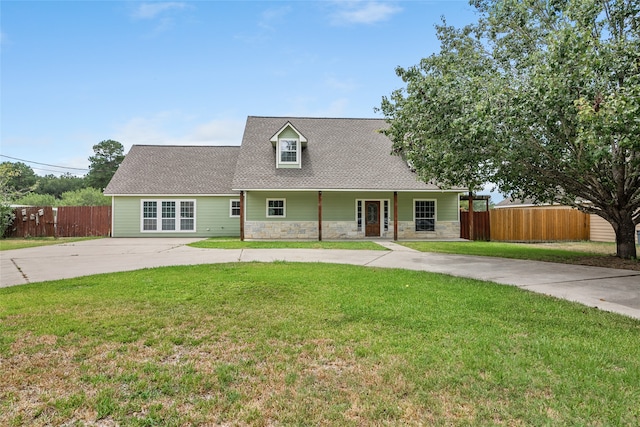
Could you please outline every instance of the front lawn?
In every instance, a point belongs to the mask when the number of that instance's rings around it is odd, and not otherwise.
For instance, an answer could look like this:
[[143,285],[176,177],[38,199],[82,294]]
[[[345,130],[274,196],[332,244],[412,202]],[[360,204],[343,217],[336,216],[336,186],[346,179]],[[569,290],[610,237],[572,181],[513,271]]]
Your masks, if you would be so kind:
[[640,421],[640,321],[501,285],[422,272],[339,265],[276,262],[171,267],[95,276],[0,289],[0,425],[230,425],[638,425]]
[[210,238],[187,245],[192,247],[201,248],[230,249],[267,249],[290,248],[315,249],[337,249],[360,250],[388,250],[372,241],[242,241],[238,238],[229,237],[227,238]]
[[96,239],[102,237],[31,237],[29,238],[4,238],[0,239],[0,251],[6,250],[19,249],[34,247],[67,243],[86,240]]
[[[625,260],[615,257],[616,247],[614,243],[582,242],[530,243],[518,243],[471,241],[400,241],[399,244],[423,252],[434,252],[467,255],[486,256],[575,264],[589,265],[614,268],[619,268],[635,270],[640,270],[640,263],[638,259]],[[640,246],[637,251],[640,255]]]

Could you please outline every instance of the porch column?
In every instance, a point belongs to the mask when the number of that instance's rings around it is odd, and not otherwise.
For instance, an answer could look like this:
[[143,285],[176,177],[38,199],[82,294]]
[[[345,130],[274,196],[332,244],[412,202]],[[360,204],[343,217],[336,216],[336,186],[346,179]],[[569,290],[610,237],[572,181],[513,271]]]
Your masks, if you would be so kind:
[[398,195],[397,191],[394,191],[394,209],[393,213],[394,225],[394,231],[393,240],[396,241],[398,240],[398,200]]
[[240,240],[244,242],[244,191],[240,191]]
[[318,191],[318,240],[322,242],[322,191]]

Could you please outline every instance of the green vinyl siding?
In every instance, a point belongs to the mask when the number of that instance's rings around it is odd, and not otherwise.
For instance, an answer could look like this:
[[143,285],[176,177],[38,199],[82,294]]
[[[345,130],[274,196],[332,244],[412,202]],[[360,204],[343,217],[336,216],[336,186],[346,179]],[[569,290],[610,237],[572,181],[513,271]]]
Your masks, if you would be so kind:
[[279,139],[300,139],[300,136],[289,126],[281,132],[278,136]]
[[357,197],[355,193],[341,192],[323,192],[322,197],[322,209],[323,221],[355,221],[355,201]]
[[[266,192],[250,191],[246,195],[246,203],[247,221],[310,221],[317,220],[318,214],[318,191],[300,192],[280,192],[270,191]],[[350,192],[322,191],[322,213],[323,221],[355,221],[357,200],[389,200],[389,218],[393,221],[393,192]],[[459,221],[458,193],[428,192],[398,192],[398,215],[400,221],[413,221],[414,210],[413,203],[414,199],[436,200],[436,217],[438,221]],[[266,199],[286,199],[286,218],[266,217]]]
[[436,221],[459,221],[459,193],[424,192],[412,192],[410,193],[398,193],[398,215],[400,221],[413,221],[414,210],[413,203],[414,199],[431,200],[436,200]]
[[[203,237],[226,236],[239,236],[240,225],[238,217],[230,217],[230,200],[239,198],[239,196],[213,196],[209,197],[201,196],[197,197],[147,196],[143,197],[135,196],[114,196],[113,201],[113,237]],[[195,232],[186,231],[174,232],[141,232],[141,212],[142,200],[195,200],[195,221],[196,227]]]
[[393,192],[359,192],[355,193],[349,192],[323,192],[323,220],[328,221],[355,221],[356,215],[356,200],[378,200],[382,202],[386,199],[389,203],[389,217],[392,221],[393,215]]
[[[246,221],[310,221],[317,220],[318,208],[318,192],[261,192],[251,191],[246,193]],[[286,201],[285,206],[285,217],[266,217],[266,211],[267,199],[283,199]]]

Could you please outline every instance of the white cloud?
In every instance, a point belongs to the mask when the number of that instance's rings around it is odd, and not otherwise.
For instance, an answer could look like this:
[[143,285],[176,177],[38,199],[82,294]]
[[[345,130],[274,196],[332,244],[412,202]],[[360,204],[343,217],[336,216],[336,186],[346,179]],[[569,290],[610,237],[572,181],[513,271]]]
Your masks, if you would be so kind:
[[139,5],[133,12],[132,17],[139,19],[153,19],[159,16],[164,12],[172,10],[180,10],[185,9],[188,5],[182,2],[156,2],[152,3],[143,3]]
[[261,14],[261,18],[258,24],[261,27],[269,30],[273,30],[276,26],[284,22],[284,17],[289,14],[291,10],[291,6],[281,6],[283,7],[271,8],[267,9]]
[[192,145],[198,145],[201,143],[208,145],[240,145],[245,125],[244,121],[232,119],[215,119],[198,126],[184,138]]
[[350,92],[357,88],[357,84],[351,79],[341,80],[334,76],[327,76],[325,79],[325,84],[328,88],[339,91],[344,92]]
[[331,102],[318,116],[325,117],[343,117],[346,111],[350,101],[346,98],[340,98]]
[[326,104],[315,97],[308,97],[300,96],[287,99],[287,104],[291,106],[288,110],[277,114],[295,117],[344,117],[347,112],[350,102],[348,98],[338,98],[330,101]]
[[226,118],[218,118],[203,122],[195,120],[191,117],[175,111],[159,112],[153,116],[143,117],[135,117],[118,127],[115,139],[122,143],[127,151],[132,144],[153,145],[240,145],[245,124],[243,120]]
[[402,8],[389,2],[371,1],[338,1],[338,10],[332,15],[332,23],[337,25],[352,24],[372,24],[390,19],[393,15],[402,11]]

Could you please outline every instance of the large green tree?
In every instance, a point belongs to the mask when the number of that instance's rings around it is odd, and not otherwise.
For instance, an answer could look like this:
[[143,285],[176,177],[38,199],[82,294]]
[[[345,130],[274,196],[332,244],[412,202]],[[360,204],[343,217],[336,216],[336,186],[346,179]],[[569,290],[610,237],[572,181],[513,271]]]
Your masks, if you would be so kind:
[[102,190],[106,187],[109,182],[124,158],[124,147],[120,142],[112,140],[105,140],[93,146],[94,155],[88,158],[90,162],[89,171],[86,177],[88,186]]
[[640,218],[640,0],[471,0],[479,12],[479,23],[460,29],[443,24],[437,28],[442,51],[422,60],[417,66],[395,70],[407,86],[383,98],[380,109],[391,124],[386,133],[394,143],[395,151],[405,156],[424,180],[437,181],[444,185],[464,185],[473,190],[488,181],[498,184],[501,190],[515,197],[563,203],[599,215],[611,223],[615,231],[618,257],[635,258],[634,229]]
[[24,163],[20,162],[2,162],[1,166],[6,180],[6,184],[9,188],[18,193],[25,193],[31,191],[34,187],[37,181],[37,176],[31,167]]
[[38,177],[38,182],[34,191],[39,194],[44,194],[53,195],[55,198],[60,199],[63,193],[71,191],[79,190],[86,187],[86,181],[84,177],[79,177],[65,172],[64,174],[57,176],[50,174],[40,177]]

